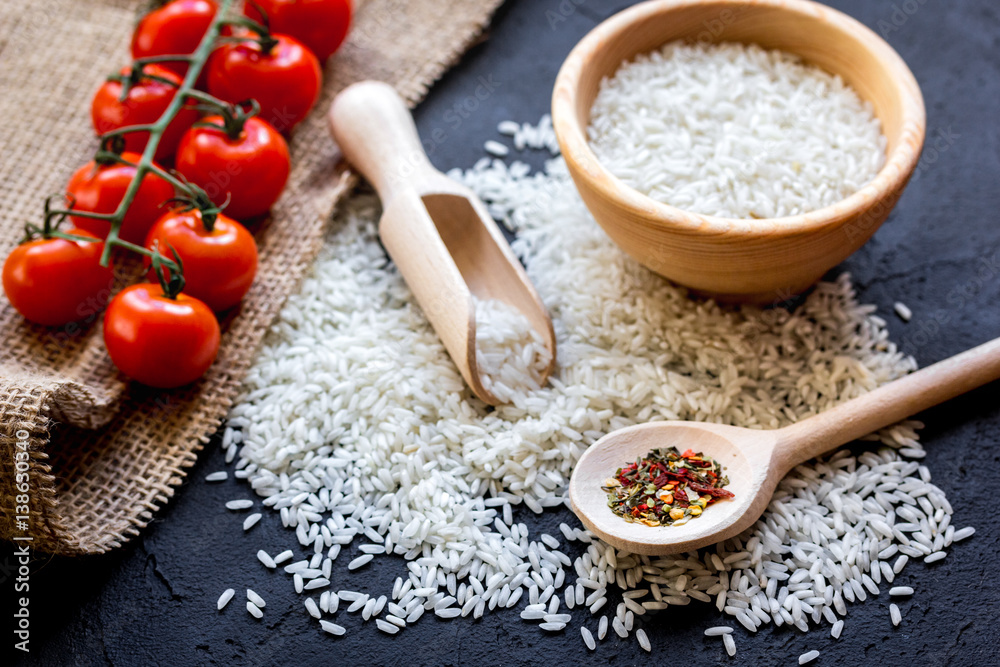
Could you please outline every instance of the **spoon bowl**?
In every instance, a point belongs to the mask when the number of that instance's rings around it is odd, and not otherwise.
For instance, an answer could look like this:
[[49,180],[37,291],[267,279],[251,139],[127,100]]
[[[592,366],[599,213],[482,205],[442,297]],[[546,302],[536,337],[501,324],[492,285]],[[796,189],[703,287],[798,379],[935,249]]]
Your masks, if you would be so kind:
[[[769,498],[780,478],[769,474],[776,445],[774,431],[755,431],[726,425],[672,421],[639,425],[622,429],[606,436],[589,448],[579,462],[570,487],[570,496],[574,509],[588,529],[600,535],[615,547],[629,552],[649,555],[662,553],[668,548],[672,551],[688,551],[728,538],[743,531],[756,520],[751,506],[756,498]],[[601,486],[619,467],[643,457],[654,449],[673,445],[681,451],[690,449],[704,454],[722,465],[730,483],[726,487],[736,497],[711,504],[699,517],[679,526],[652,528],[639,523],[628,523],[611,511]]]
[[[796,465],[961,394],[1000,378],[1000,338],[924,369],[795,424],[776,430],[757,430],[712,423],[666,421],[628,427],[604,436],[590,447],[575,466],[568,492],[574,511],[589,530],[614,547],[637,554],[658,555],[689,551],[733,537],[753,525],[765,510],[780,480]],[[730,483],[725,488],[734,493],[734,498],[717,501],[683,525],[651,527],[623,520],[609,509],[602,483],[623,466],[647,455],[652,449],[669,447],[700,452],[722,465]]]

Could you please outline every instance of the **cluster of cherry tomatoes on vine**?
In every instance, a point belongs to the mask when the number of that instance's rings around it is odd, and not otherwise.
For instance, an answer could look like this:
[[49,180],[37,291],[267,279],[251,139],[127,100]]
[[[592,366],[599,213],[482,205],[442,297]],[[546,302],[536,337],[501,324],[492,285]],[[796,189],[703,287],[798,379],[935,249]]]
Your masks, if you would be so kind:
[[[248,0],[241,17],[223,17],[232,0],[168,0],[139,20],[131,44],[133,63],[107,79],[92,100],[91,117],[101,145],[92,161],[78,169],[69,180],[64,194],[46,201],[43,225],[25,224],[26,238],[5,260],[2,275],[4,291],[13,306],[29,321],[46,326],[63,326],[89,318],[104,307],[104,340],[112,361],[127,376],[153,387],[176,387],[197,380],[217,357],[221,334],[217,314],[236,308],[253,284],[258,262],[256,242],[246,227],[266,215],[282,193],[291,171],[286,135],[306,117],[320,96],[322,64],[345,40],[352,16],[351,0]],[[111,297],[115,280],[111,262],[130,252],[144,256],[149,282],[130,285]],[[65,201],[65,207],[53,207],[53,199]]]

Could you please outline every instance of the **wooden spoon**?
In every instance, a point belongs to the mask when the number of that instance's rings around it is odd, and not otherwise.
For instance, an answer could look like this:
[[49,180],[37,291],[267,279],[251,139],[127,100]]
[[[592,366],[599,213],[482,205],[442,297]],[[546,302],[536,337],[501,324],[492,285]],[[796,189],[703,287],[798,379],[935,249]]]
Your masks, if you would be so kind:
[[[589,530],[613,546],[634,553],[653,555],[683,552],[709,545],[739,534],[753,524],[765,510],[779,481],[795,466],[824,453],[992,381],[1000,378],[1000,338],[921,370],[805,420],[777,430],[754,430],[719,424],[672,421],[628,427],[606,435],[588,449],[577,464],[570,482],[570,498],[574,510]],[[669,446],[701,452],[724,465],[730,481],[728,488],[736,497],[711,504],[702,515],[680,526],[650,527],[625,521],[611,511],[601,484],[618,469],[657,448]]]
[[387,84],[370,80],[349,86],[334,99],[329,115],[332,134],[347,160],[375,187],[383,203],[383,214],[379,224],[379,237],[469,386],[480,399],[494,406],[501,402],[483,386],[476,358],[475,298],[500,300],[521,312],[545,341],[553,359],[540,378],[543,385],[554,367],[556,356],[555,336],[549,315],[525,272],[481,201],[470,189],[450,179],[431,165],[422,147],[413,119],[397,92]]

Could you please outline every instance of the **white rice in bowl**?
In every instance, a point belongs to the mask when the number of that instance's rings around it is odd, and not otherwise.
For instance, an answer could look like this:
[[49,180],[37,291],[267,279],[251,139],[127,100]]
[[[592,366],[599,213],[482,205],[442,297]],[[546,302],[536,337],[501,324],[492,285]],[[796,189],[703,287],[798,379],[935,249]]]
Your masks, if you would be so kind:
[[732,218],[773,218],[801,214],[833,204],[853,194],[874,178],[885,161],[886,141],[870,104],[862,100],[842,79],[785,52],[737,43],[697,44],[670,42],[659,50],[636,57],[604,81],[592,107],[588,138],[600,162],[626,185],[658,201],[695,213]]

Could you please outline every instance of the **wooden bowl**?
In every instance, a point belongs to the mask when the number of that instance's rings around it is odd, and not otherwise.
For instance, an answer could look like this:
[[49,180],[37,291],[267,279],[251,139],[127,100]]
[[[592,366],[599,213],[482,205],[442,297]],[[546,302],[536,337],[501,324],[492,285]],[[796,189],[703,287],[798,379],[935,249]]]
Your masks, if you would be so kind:
[[[766,303],[782,301],[805,290],[867,241],[894,207],[919,159],[925,133],[925,110],[919,86],[901,57],[871,30],[841,12],[807,0],[651,0],[623,11],[594,28],[571,52],[557,76],[552,104],[554,128],[573,180],[594,218],[624,251],[655,272],[706,295],[726,301]],[[691,213],[656,201],[625,185],[601,164],[589,146],[586,134],[591,109],[603,78],[613,75],[622,63],[673,40],[751,43],[796,54],[806,62],[839,75],[873,106],[887,140],[886,163],[872,182],[839,203],[801,215],[770,219],[731,219]]]

